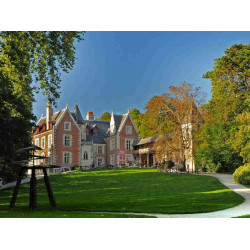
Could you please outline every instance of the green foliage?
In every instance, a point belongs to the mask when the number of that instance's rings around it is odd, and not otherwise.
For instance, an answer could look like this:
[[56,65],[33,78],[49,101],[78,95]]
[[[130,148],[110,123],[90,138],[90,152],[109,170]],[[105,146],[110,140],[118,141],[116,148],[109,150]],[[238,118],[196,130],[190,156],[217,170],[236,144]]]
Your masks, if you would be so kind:
[[82,167],[80,166],[76,166],[75,169],[76,171],[81,172],[82,171]]
[[109,112],[104,112],[106,113],[102,113],[104,114],[99,118],[96,120],[106,121],[110,121],[111,120],[111,116]]
[[248,111],[246,111],[241,114],[238,115],[235,119],[236,123],[236,127],[234,133],[234,135],[236,136],[232,137],[232,145],[235,151],[236,152],[240,152],[240,156],[243,158],[243,162],[250,162],[250,112]]
[[205,106],[206,114],[204,117],[205,122],[198,137],[199,142],[196,152],[196,160],[199,165],[207,165],[212,162],[215,167],[220,162],[220,171],[228,171],[232,172],[244,162],[249,161],[249,101],[250,85],[249,81],[250,75],[250,45],[244,45],[241,44],[233,46],[225,51],[225,55],[215,60],[213,71],[207,72],[204,77],[212,80],[212,98],[209,103]]
[[174,162],[170,160],[171,161],[167,161],[164,163],[166,167],[170,169],[174,167],[175,165],[175,163]]
[[234,181],[237,183],[245,185],[250,185],[250,163],[246,163],[246,164],[242,166],[235,170],[234,174],[233,175]]
[[74,42],[83,40],[84,32],[0,32],[0,126],[0,174],[4,176],[5,181],[9,181],[15,178],[16,170],[8,167],[8,164],[16,157],[15,153],[16,149],[27,146],[31,143],[30,131],[34,122],[35,118],[32,112],[32,105],[34,101],[34,94],[40,91],[46,96],[47,100],[54,104],[60,95],[59,91],[62,71],[67,72],[72,69],[75,62],[75,47]]

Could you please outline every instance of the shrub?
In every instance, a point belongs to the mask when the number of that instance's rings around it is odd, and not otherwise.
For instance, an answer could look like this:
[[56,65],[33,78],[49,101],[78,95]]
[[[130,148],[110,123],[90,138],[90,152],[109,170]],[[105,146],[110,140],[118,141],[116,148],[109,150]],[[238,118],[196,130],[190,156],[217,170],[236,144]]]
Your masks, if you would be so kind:
[[233,175],[234,180],[237,184],[238,183],[245,185],[250,185],[250,163],[246,163],[246,164],[236,169]]
[[165,164],[165,166],[169,169],[173,168],[175,165],[175,163],[174,162],[170,160],[171,161],[166,161]]

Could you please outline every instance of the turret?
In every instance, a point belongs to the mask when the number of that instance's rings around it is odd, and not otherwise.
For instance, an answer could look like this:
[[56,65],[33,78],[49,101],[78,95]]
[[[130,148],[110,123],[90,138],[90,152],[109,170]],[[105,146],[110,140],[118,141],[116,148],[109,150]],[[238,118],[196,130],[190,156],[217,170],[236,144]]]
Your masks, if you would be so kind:
[[114,117],[114,113],[112,109],[111,119],[110,124],[110,131],[111,135],[116,133],[116,126]]

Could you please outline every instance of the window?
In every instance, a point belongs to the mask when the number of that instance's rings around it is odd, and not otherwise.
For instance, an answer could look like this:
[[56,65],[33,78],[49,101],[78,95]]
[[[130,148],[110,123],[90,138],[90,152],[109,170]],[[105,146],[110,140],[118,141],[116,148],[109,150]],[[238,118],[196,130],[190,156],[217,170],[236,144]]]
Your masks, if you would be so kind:
[[126,126],[126,134],[132,134],[132,126]]
[[111,140],[110,141],[110,150],[115,150],[115,140],[113,139]]
[[83,160],[88,160],[88,154],[86,150],[83,155]]
[[51,152],[48,152],[48,158],[49,156],[48,160],[48,164],[52,164],[52,161]]
[[41,139],[41,148],[44,149],[45,147],[45,137],[44,135]]
[[[45,159],[41,159],[40,161],[41,165],[44,165],[45,161]],[[44,157],[45,157],[45,153],[44,152],[40,155]]]
[[131,139],[126,139],[125,142],[125,146],[126,150],[132,150],[132,146],[133,140]]
[[110,165],[114,166],[115,164],[115,155],[110,155]]
[[48,147],[51,147],[52,143],[52,134],[48,135]]
[[64,122],[64,130],[67,131],[71,131],[71,122]]
[[99,168],[102,164],[103,160],[102,158],[97,158],[97,165]]
[[69,152],[63,152],[63,163],[66,164],[70,164],[71,162],[71,153]]
[[70,135],[63,135],[63,145],[67,147],[72,146],[72,136]]
[[39,147],[39,138],[38,138],[36,139],[35,140],[35,145]]
[[98,145],[98,154],[103,154],[103,146],[102,145]]

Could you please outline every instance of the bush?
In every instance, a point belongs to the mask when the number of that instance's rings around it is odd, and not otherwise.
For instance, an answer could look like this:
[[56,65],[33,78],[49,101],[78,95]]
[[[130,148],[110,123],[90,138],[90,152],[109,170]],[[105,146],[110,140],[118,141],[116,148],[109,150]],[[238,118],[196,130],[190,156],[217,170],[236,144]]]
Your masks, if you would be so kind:
[[250,185],[250,163],[246,163],[246,164],[242,166],[235,170],[234,174],[233,175],[234,181],[237,183],[245,185]]
[[174,162],[170,160],[171,161],[166,161],[165,164],[166,167],[170,169],[174,167],[175,165],[175,163]]
[[76,166],[76,171],[77,171],[81,172],[82,171],[82,167],[80,166]]

